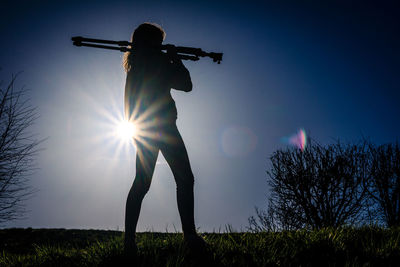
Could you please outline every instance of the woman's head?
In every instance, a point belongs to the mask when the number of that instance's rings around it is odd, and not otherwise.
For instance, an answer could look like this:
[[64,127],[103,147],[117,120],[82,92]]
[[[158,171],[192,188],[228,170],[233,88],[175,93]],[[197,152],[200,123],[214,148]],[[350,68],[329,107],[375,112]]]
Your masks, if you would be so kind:
[[[162,27],[157,24],[153,23],[145,22],[137,27],[134,31],[131,37],[131,42],[136,46],[142,46],[146,47],[157,46],[161,45],[165,38],[166,34]],[[130,52],[125,52],[123,59],[123,67],[127,73],[131,68],[131,62],[134,55]]]
[[150,23],[146,22],[138,26],[134,31],[132,35],[131,41],[135,44],[142,44],[157,45],[161,45],[163,40],[164,40],[166,35],[163,29],[158,25],[154,23]]

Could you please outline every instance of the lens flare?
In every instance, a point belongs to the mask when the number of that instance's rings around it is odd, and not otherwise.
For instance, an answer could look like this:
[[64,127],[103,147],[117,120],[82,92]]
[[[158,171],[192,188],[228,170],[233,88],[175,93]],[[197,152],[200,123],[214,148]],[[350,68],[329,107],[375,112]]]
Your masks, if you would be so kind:
[[304,129],[299,129],[299,131],[294,135],[289,138],[289,143],[296,146],[297,147],[303,152],[306,146],[306,133]]
[[116,133],[118,137],[125,141],[128,141],[132,139],[136,134],[137,130],[134,124],[133,123],[126,120],[124,120],[118,123],[117,128]]

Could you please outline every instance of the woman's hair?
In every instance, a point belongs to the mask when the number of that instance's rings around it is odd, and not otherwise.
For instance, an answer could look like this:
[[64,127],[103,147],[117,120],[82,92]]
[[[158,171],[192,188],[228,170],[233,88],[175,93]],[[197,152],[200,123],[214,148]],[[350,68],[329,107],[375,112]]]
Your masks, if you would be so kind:
[[[163,40],[165,39],[166,34],[160,25],[154,23],[146,22],[137,27],[132,34],[131,38],[131,42],[135,44],[136,43],[142,43],[157,42],[161,45]],[[133,53],[129,51],[124,53],[123,57],[123,61],[122,65],[127,73],[131,68],[133,57]]]

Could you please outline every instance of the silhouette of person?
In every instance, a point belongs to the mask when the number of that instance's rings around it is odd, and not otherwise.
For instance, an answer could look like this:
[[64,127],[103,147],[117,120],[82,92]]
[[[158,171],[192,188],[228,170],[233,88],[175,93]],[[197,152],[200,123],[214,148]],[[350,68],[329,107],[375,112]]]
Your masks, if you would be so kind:
[[135,141],[137,151],[136,158],[136,176],[127,198],[125,220],[125,253],[136,254],[137,250],[135,239],[136,228],[143,198],[149,190],[159,151],[163,154],[173,173],[176,184],[178,208],[185,240],[189,245],[198,246],[205,243],[203,239],[196,234],[194,216],[194,195],[193,191],[194,179],[185,145],[176,125],[177,111],[175,104],[170,92],[171,88],[187,92],[192,91],[192,84],[189,72],[178,57],[174,46],[169,46],[166,53],[162,52],[160,47],[165,37],[165,33],[161,27],[152,23],[144,23],[134,30],[131,40],[134,52],[125,52],[123,65],[127,74],[125,89],[125,117],[134,122],[139,129]]

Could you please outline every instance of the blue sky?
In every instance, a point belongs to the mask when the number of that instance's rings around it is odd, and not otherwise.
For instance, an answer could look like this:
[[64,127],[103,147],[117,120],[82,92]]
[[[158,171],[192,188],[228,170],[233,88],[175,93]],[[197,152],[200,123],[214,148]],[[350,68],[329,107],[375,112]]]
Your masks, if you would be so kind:
[[[400,49],[398,7],[390,2],[351,1],[347,3],[311,1],[219,1],[150,1],[4,1],[0,23],[1,48],[0,52],[1,80],[8,81],[13,73],[23,71],[16,84],[31,89],[31,101],[41,115],[31,130],[48,139],[38,159],[39,169],[31,179],[31,185],[40,191],[26,204],[30,211],[25,220],[11,222],[4,227],[46,227],[123,229],[125,200],[134,176],[135,147],[119,144],[119,140],[111,135],[115,126],[110,119],[122,115],[125,74],[121,65],[122,52],[72,46],[71,37],[77,35],[103,39],[128,40],[134,28],[144,21],[159,23],[167,33],[165,43],[202,48],[206,51],[223,52],[225,57],[219,66],[206,58],[196,62],[184,62],[191,74],[194,87],[191,93],[172,92],[178,108],[178,125],[187,147],[195,178],[195,212],[197,225],[201,231],[217,230],[230,223],[236,229],[245,229],[248,217],[254,214],[254,206],[265,207],[268,190],[266,172],[269,166],[268,158],[273,151],[289,146],[281,141],[303,128],[313,138],[324,144],[339,139],[346,142],[356,142],[364,136],[379,144],[398,140],[400,135],[399,70]],[[180,228],[172,173],[160,154],[150,191],[144,200],[138,230],[173,231]]]

